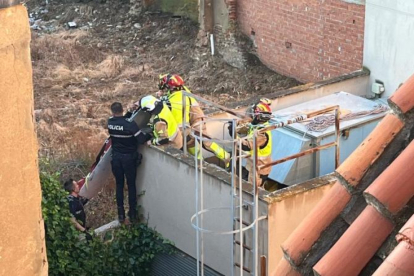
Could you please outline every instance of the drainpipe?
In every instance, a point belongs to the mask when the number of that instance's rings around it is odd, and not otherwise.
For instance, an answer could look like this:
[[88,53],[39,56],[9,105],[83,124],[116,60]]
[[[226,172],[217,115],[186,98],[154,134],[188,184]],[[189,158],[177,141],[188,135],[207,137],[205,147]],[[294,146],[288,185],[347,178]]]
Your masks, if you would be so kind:
[[21,0],[0,0],[0,9],[18,5],[21,3]]

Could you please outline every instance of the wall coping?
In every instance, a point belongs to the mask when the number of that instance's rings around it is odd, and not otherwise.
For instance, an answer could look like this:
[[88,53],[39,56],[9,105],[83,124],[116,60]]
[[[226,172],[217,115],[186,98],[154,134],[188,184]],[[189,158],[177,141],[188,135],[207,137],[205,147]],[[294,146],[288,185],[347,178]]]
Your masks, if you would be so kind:
[[354,4],[361,5],[366,5],[366,0],[340,0],[343,2]]
[[[271,99],[275,99],[299,93],[320,88],[329,85],[352,79],[357,78],[368,76],[370,75],[370,71],[364,67],[363,69],[347,74],[325,80],[313,83],[313,82],[302,85],[296,86],[288,89],[282,90],[277,91],[266,94],[261,94],[251,97],[246,100],[235,103],[230,103],[225,106],[229,108],[236,109],[246,107],[264,97]],[[222,113],[222,111],[218,111],[214,109],[208,107],[204,110],[206,114],[213,115]]]
[[314,178],[304,182],[292,185],[282,190],[278,190],[268,194],[264,199],[270,204],[282,201],[282,200],[302,193],[308,191],[327,185],[335,183],[337,180],[335,173],[331,173],[318,178]]

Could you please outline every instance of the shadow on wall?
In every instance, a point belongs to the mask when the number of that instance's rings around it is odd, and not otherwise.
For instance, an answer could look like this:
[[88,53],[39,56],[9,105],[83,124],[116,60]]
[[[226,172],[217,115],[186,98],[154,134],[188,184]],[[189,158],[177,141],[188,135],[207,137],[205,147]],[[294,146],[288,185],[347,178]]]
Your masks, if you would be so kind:
[[160,9],[164,12],[168,12],[177,15],[188,17],[194,21],[198,22],[198,17],[199,13],[198,6],[198,0],[145,0],[145,5],[151,9]]

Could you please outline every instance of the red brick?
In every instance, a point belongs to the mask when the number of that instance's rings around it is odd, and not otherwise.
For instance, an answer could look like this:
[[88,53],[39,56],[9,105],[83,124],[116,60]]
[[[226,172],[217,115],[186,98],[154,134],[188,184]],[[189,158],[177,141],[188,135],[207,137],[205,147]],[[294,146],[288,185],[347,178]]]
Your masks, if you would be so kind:
[[[326,75],[333,75],[349,73],[362,67],[362,59],[364,24],[364,7],[339,0],[328,0],[323,3],[313,0],[293,1],[237,0],[237,19],[242,31],[249,35],[252,27],[257,33],[265,31],[267,37],[265,43],[258,43],[258,55],[271,68],[280,72],[289,72],[294,77],[305,82],[321,80],[325,76],[317,74],[327,65],[317,58],[320,56],[319,50],[321,46],[325,56],[330,57],[338,53],[338,46],[344,43],[345,39],[349,39],[348,47],[343,47],[343,53],[335,63],[327,67]],[[284,46],[285,41],[291,42],[296,52],[295,55],[278,56],[286,53]],[[306,60],[312,60],[315,62],[301,63]],[[265,52],[259,48],[266,48]],[[302,64],[295,67],[294,64]]]

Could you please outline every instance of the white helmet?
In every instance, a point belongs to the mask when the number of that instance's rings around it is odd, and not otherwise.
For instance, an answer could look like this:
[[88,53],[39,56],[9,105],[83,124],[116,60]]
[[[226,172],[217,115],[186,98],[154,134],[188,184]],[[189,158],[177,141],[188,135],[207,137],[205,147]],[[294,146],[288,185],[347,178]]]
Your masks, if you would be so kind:
[[153,96],[151,95],[149,95],[142,98],[141,97],[140,103],[140,107],[145,111],[153,111],[158,103],[161,101],[159,100]]

